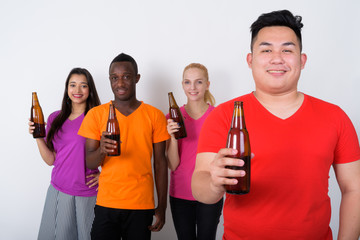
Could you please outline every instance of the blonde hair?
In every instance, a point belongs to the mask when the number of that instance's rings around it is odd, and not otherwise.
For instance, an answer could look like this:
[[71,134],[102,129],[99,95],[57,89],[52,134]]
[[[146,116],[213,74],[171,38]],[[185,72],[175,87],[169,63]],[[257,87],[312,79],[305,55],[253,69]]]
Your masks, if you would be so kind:
[[[202,70],[205,78],[207,82],[209,81],[209,77],[207,68],[203,65],[199,63],[191,63],[184,68],[183,73],[183,80],[186,71],[192,68],[196,68]],[[205,91],[204,100],[207,104],[208,103],[213,106],[215,105],[215,99],[213,95],[211,94],[209,90],[207,90]]]

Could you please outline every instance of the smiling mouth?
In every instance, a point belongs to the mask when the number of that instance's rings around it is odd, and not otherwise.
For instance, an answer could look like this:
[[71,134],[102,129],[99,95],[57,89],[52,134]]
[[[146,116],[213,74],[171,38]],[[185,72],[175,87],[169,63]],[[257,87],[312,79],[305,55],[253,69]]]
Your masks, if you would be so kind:
[[76,98],[80,98],[84,95],[78,94],[74,94],[73,97]]
[[269,73],[284,73],[287,71],[283,70],[268,70]]
[[116,92],[119,94],[125,94],[127,90],[125,89],[116,89]]

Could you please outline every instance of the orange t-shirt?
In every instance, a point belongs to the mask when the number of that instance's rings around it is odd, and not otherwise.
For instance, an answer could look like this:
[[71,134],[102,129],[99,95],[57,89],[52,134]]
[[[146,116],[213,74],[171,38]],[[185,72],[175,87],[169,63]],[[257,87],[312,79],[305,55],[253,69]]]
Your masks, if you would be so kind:
[[[166,127],[166,119],[163,113],[156,108],[142,102],[140,106],[132,113],[128,116],[125,116],[116,109],[116,114],[120,127],[121,151],[121,156],[111,157],[106,156],[101,166],[102,170],[99,180],[99,186],[97,198],[97,205],[105,207],[121,209],[154,209],[154,186],[151,160],[153,149],[153,143],[157,143],[170,139]],[[106,130],[110,102],[91,109],[86,115],[79,130],[78,134],[88,139],[100,140],[102,132]]]

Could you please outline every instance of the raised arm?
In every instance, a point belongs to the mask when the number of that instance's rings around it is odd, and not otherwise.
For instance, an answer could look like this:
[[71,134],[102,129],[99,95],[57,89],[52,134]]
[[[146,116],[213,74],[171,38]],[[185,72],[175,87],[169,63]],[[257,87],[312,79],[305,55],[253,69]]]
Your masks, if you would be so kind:
[[351,163],[339,164],[334,164],[334,169],[336,176],[341,191],[342,197],[341,199],[340,210],[338,240],[358,240],[360,235],[360,160]]
[[168,166],[170,170],[175,171],[178,166],[180,162],[178,150],[178,142],[174,134],[178,129],[179,127],[176,122],[175,123],[172,119],[168,119],[167,122],[167,130],[169,134],[171,137],[170,139],[166,141],[166,146],[168,161]]
[[201,202],[208,204],[213,204],[219,201],[223,196],[225,192],[224,184],[233,185],[237,183],[237,179],[230,179],[226,177],[231,177],[244,176],[246,172],[237,170],[233,170],[225,168],[226,165],[239,166],[243,166],[244,162],[241,160],[232,158],[228,158],[225,156],[236,154],[236,150],[225,148],[216,153],[209,153],[211,152],[201,153],[197,154],[195,169],[192,178],[191,187],[192,185],[192,191],[194,198]]
[[[52,166],[55,160],[55,156],[56,156],[55,152],[51,151],[46,144],[44,138],[36,138],[36,142],[41,156],[44,161],[47,165]],[[34,122],[33,122],[29,120],[29,133],[32,134],[33,134],[35,128],[34,126]]]
[[116,146],[116,141],[109,139],[104,136],[109,135],[109,133],[103,131],[100,141],[92,139],[87,138],[86,141],[86,164],[87,168],[92,169],[97,169],[101,164],[105,158],[106,154],[108,153],[113,151],[113,150]]
[[158,204],[157,208],[155,210],[155,215],[156,219],[155,223],[148,228],[152,231],[160,231],[165,223],[165,215],[167,204],[167,200],[168,178],[167,161],[165,155],[165,145],[166,147],[165,141],[157,143],[154,143],[154,166],[155,182],[157,194]]

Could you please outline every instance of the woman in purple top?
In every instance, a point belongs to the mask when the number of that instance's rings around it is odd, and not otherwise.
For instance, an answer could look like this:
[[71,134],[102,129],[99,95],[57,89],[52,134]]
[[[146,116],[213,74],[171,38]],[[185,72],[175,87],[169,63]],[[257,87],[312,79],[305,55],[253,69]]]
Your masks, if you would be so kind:
[[184,92],[187,97],[187,104],[181,107],[180,109],[184,118],[184,122],[187,133],[187,137],[182,139],[176,140],[174,134],[178,129],[178,125],[172,119],[168,119],[167,129],[171,137],[167,142],[168,165],[171,170],[170,191],[170,205],[175,228],[179,240],[189,240],[198,239],[215,240],[216,236],[217,227],[221,213],[223,202],[222,200],[215,204],[209,205],[198,202],[192,195],[191,188],[191,179],[195,165],[198,140],[201,128],[205,119],[214,108],[215,100],[209,91],[210,83],[208,79],[208,72],[206,67],[198,63],[192,63],[184,68],[182,84]]
[[[90,239],[90,232],[94,216],[94,208],[96,199],[99,171],[87,169],[85,162],[85,139],[77,134],[85,114],[94,106],[100,105],[100,101],[95,86],[92,76],[86,69],[80,68],[73,68],[69,74],[66,81],[61,110],[53,113],[49,116],[46,129],[46,140],[41,138],[36,139],[37,145],[42,158],[50,166],[54,166],[52,171],[51,182],[47,194],[39,232],[38,239],[42,240],[57,239]],[[34,127],[34,123],[30,121],[29,132],[32,134]]]

